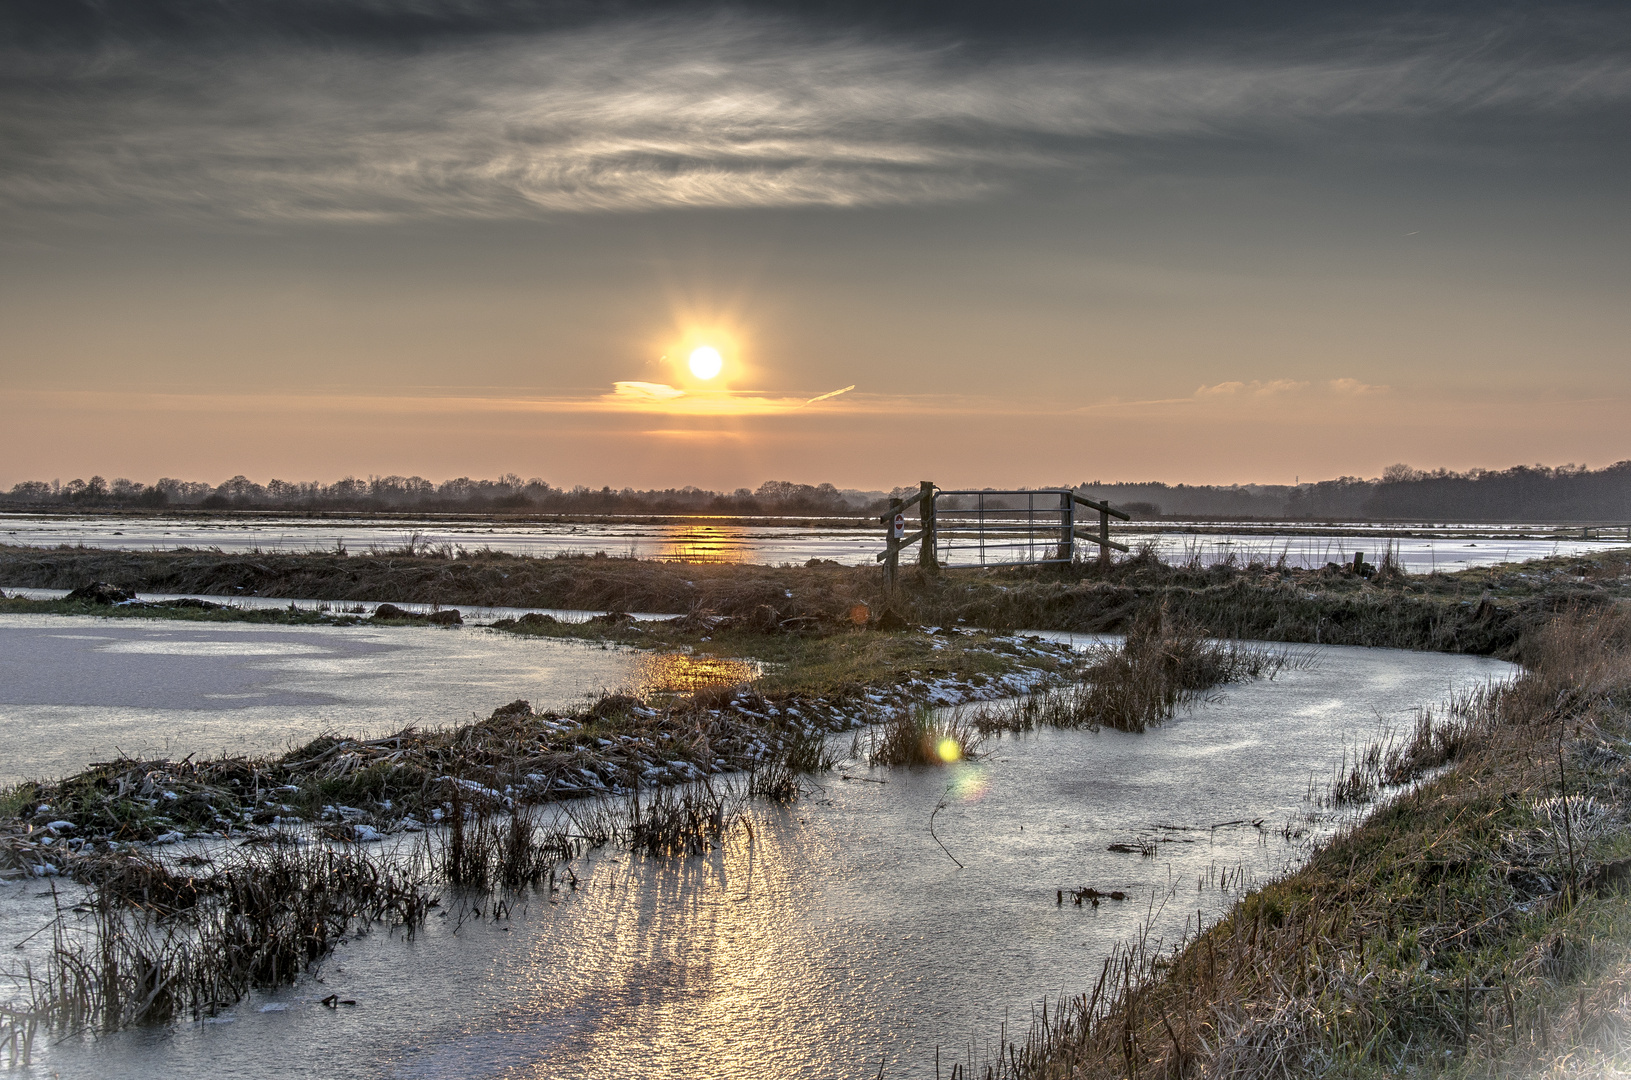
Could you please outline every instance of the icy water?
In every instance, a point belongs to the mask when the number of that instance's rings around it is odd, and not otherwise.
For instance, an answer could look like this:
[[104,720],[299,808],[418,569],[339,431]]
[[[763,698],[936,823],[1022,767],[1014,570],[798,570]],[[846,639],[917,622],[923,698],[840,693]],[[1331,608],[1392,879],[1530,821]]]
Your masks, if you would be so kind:
[[593,644],[514,636],[474,627],[293,627],[86,617],[0,616],[0,785],[27,778],[65,775],[117,754],[172,756],[277,752],[331,730],[364,737],[388,734],[409,725],[438,726],[465,722],[521,697],[540,707],[566,707],[604,689],[638,689],[640,654]]
[[[853,761],[790,810],[756,809],[754,832],[707,856],[655,860],[611,853],[578,863],[579,889],[535,897],[508,922],[441,918],[411,943],[379,932],[343,947],[313,983],[243,1003],[215,1021],[50,1047],[24,1076],[409,1078],[815,1078],[932,1077],[981,1054],[1006,1031],[1022,1036],[1040,1000],[1090,989],[1108,952],[1146,925],[1167,941],[1226,909],[1235,892],[1213,886],[1220,868],[1260,881],[1298,860],[1333,821],[1310,819],[1309,786],[1328,777],[1346,749],[1411,720],[1412,707],[1513,672],[1510,666],[1484,658],[1322,646],[1313,667],[1235,688],[1142,735],[1052,731],[990,743],[987,757],[941,769],[870,769]],[[0,931],[20,936],[45,920],[37,882],[0,887]],[[1058,888],[1125,889],[1133,898],[1094,907],[1055,903]],[[1110,843],[1154,842],[1154,857],[1108,852]],[[317,1003],[332,992],[360,1003],[334,1012]],[[1290,843],[1279,832],[1287,822],[1313,831]]]
[[[852,523],[808,525],[687,522],[670,524],[505,523],[354,519],[55,516],[0,514],[0,543],[52,546],[62,544],[133,550],[165,550],[183,546],[237,551],[398,550],[409,542],[542,556],[593,553],[677,561],[776,564],[826,558],[848,565],[870,565],[883,544],[881,527],[858,528]],[[1292,566],[1312,567],[1351,560],[1357,550],[1375,564],[1390,538],[1397,558],[1413,573],[1599,551],[1631,543],[1626,527],[1599,530],[1600,539],[1580,539],[1578,529],[1564,538],[1555,526],[1519,523],[1471,527],[1426,524],[1386,529],[1371,525],[1304,527],[1298,535],[1275,535],[1272,528],[1164,521],[1160,526],[1115,524],[1112,537],[1131,546],[1149,542],[1166,561],[1274,560],[1283,555]],[[1083,542],[1078,550],[1091,555],[1098,549]]]

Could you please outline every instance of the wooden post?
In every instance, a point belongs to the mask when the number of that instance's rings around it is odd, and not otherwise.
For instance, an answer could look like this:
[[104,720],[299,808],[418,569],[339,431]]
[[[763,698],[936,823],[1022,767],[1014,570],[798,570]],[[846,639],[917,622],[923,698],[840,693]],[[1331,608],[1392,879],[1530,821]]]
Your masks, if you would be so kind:
[[935,527],[934,484],[929,481],[921,481],[919,509],[922,534],[919,555],[919,567],[927,574],[937,574],[939,567],[936,546]]
[[894,517],[902,511],[903,499],[891,498],[889,505],[889,513],[886,528],[886,568],[889,592],[892,598],[897,586],[899,563],[900,541],[896,534],[894,523]]
[[1101,568],[1107,569],[1110,564],[1109,527],[1109,501],[1102,501],[1099,513],[1100,520],[1099,528],[1100,553],[1099,558]]
[[1061,540],[1055,557],[1068,565],[1073,561],[1074,533],[1074,500],[1070,492],[1061,493]]

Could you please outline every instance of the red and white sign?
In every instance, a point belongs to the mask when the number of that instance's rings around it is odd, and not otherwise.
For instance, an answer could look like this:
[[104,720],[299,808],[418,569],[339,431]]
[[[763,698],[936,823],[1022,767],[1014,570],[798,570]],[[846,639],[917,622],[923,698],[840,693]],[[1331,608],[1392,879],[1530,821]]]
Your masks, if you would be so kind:
[[893,531],[896,539],[900,539],[904,537],[906,531],[904,513],[898,513],[894,516],[893,525]]

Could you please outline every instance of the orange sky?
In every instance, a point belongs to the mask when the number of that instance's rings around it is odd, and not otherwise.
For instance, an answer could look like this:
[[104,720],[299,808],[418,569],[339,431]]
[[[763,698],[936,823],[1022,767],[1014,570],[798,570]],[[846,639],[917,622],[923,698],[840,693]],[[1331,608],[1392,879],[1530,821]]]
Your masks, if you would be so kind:
[[[994,485],[1129,479],[1223,484],[1375,475],[1391,463],[1458,468],[1631,459],[1631,225],[1622,158],[1631,79],[1610,35],[1552,23],[1454,33],[1394,13],[1385,37],[1311,21],[1293,34],[1188,27],[1026,28],[1011,46],[988,45],[926,6],[887,32],[854,36],[800,17],[761,14],[611,17],[565,28],[528,24],[472,42],[434,37],[399,53],[332,36],[178,35],[167,53],[142,36],[90,66],[60,35],[27,54],[36,81],[0,90],[25,150],[0,163],[0,483],[81,476],[331,480],[347,474],[536,475],[555,485],[752,487],[769,478],[873,488],[917,481]],[[683,356],[702,342],[721,349],[725,370],[707,385],[686,375]]]

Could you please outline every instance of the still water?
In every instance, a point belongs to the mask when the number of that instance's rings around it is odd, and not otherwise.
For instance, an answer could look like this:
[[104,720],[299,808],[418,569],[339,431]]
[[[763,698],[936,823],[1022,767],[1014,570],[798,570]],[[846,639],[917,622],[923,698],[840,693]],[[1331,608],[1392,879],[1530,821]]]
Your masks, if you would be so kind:
[[365,737],[389,734],[410,725],[430,727],[467,722],[519,697],[539,707],[565,708],[605,689],[636,689],[642,672],[640,653],[588,643],[518,637],[476,627],[298,627],[182,623],[170,620],[8,615],[0,618],[0,784],[72,773],[119,753],[160,756],[275,753],[330,731]]
[[[668,523],[509,523],[477,521],[238,517],[54,516],[0,514],[0,543],[46,546],[64,544],[132,550],[166,550],[184,546],[228,551],[399,550],[409,543],[476,550],[486,548],[523,555],[592,554],[697,562],[780,564],[826,558],[847,565],[871,565],[883,544],[881,526],[857,527],[854,522],[810,524]],[[1631,542],[1627,528],[1599,531],[1596,539],[1580,539],[1578,529],[1564,537],[1555,526],[1520,523],[1472,526],[1426,524],[1385,528],[1372,525],[1298,526],[1298,535],[1278,535],[1276,527],[1174,522],[1123,525],[1117,522],[1112,537],[1133,547],[1148,542],[1165,561],[1286,560],[1292,566],[1313,567],[1350,560],[1357,550],[1375,564],[1390,540],[1396,557],[1412,573],[1600,551]],[[1087,556],[1098,550],[1082,542],[1077,550]]]
[[[1511,666],[1483,658],[1321,646],[1312,667],[1234,688],[1146,734],[1053,731],[992,742],[983,758],[940,769],[871,769],[854,760],[789,810],[756,809],[756,829],[708,856],[656,860],[611,853],[579,862],[580,889],[533,900],[506,923],[442,918],[411,943],[379,932],[343,947],[313,983],[243,1003],[217,1021],[51,1047],[26,1077],[333,1077],[359,1080],[576,1077],[865,1078],[934,1077],[937,1049],[943,1065],[979,1057],[1006,1030],[1022,1035],[1041,999],[1089,989],[1110,949],[1146,925],[1168,941],[1225,910],[1235,893],[1209,884],[1223,867],[1260,882],[1298,859],[1336,823],[1305,800],[1352,746],[1411,721],[1412,707],[1513,672]],[[1056,889],[1082,886],[1129,891],[1132,899],[1095,908],[1056,904]],[[17,913],[38,884],[0,886],[6,933],[27,925]],[[1108,852],[1109,843],[1154,842],[1154,856]],[[360,1002],[336,1012],[317,1004],[329,992]],[[1287,822],[1312,831],[1293,843],[1278,834]]]

